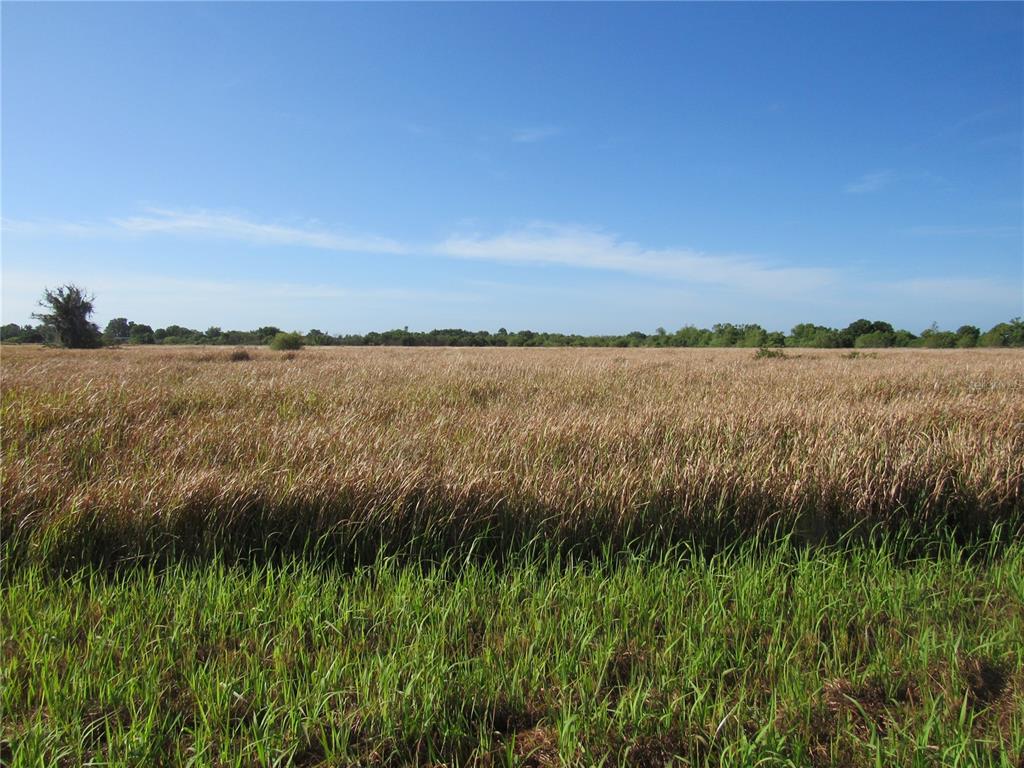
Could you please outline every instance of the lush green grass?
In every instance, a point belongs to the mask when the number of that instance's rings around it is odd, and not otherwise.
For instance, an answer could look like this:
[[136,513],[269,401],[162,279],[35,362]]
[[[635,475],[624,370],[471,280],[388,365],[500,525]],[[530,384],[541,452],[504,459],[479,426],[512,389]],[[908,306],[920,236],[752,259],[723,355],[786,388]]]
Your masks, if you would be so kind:
[[1020,544],[968,558],[956,547],[926,559],[909,560],[885,544],[824,551],[782,545],[720,554],[573,563],[535,556],[499,566],[492,561],[427,566],[387,561],[353,573],[304,561],[273,565],[175,565],[162,572],[135,570],[112,576],[89,570],[57,579],[33,565],[6,573],[2,584],[3,762],[15,766],[98,763],[120,765],[632,764],[753,765],[1018,765],[1024,754],[1024,548]]

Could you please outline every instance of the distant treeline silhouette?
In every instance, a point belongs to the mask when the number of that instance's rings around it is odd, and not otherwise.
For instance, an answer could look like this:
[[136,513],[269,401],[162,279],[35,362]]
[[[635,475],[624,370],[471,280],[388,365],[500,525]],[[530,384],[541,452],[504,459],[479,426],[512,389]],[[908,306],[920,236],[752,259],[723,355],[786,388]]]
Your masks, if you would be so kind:
[[[315,329],[300,335],[302,344],[321,346],[445,346],[478,347],[795,347],[840,348],[921,347],[933,348],[1004,347],[1024,347],[1024,320],[1018,317],[998,324],[983,333],[977,326],[965,325],[953,330],[941,330],[935,324],[918,334],[893,327],[889,322],[859,319],[840,329],[807,323],[795,325],[788,334],[767,330],[757,324],[715,324],[709,329],[687,325],[671,333],[660,327],[652,334],[636,331],[621,335],[585,335],[500,329],[496,332],[455,329],[437,329],[429,331],[410,331],[406,328],[362,334],[331,334]],[[201,331],[177,325],[157,329],[122,318],[116,318],[108,323],[102,335],[103,344],[230,345],[268,344],[283,331],[279,327],[267,326],[248,331],[226,330],[216,327]],[[55,339],[52,329],[44,323],[37,326],[10,324],[0,327],[0,338],[7,343],[46,343]]]

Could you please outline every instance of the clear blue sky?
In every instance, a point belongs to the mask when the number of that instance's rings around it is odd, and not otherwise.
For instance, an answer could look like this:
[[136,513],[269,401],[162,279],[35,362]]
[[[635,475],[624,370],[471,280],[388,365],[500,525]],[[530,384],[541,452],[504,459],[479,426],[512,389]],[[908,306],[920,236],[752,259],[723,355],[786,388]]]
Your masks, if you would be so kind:
[[786,329],[801,320],[841,326],[858,317],[883,318],[918,332],[927,325],[991,324],[1024,313],[1022,115],[1024,55],[1024,4],[503,4],[2,4],[2,319],[26,323],[43,287],[74,280],[96,293],[97,322],[121,315],[142,323],[247,328],[265,324],[340,332],[409,326],[614,332],[730,321]]

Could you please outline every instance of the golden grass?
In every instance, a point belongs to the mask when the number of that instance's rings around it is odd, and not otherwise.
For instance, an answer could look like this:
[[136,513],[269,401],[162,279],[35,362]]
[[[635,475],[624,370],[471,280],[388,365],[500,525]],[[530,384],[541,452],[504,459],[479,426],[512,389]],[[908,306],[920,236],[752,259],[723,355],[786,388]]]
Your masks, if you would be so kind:
[[505,543],[533,538],[592,547],[636,538],[667,542],[705,534],[728,536],[779,525],[810,537],[829,536],[863,524],[980,531],[997,522],[1020,526],[1024,481],[1024,353],[1011,350],[887,350],[854,358],[839,350],[801,350],[784,359],[754,359],[753,350],[654,350],[309,348],[291,357],[255,348],[249,361],[231,361],[231,349],[142,347],[78,352],[24,347],[2,348],[3,534],[18,552],[59,552],[63,558],[131,557],[160,551],[300,546],[313,538],[351,553],[422,543],[444,548],[482,536]]

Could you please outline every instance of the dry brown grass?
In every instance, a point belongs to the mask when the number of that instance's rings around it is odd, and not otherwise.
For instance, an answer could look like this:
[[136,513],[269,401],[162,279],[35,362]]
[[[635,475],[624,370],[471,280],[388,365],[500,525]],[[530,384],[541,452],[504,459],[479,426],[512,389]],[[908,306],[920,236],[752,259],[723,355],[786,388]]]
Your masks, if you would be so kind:
[[17,551],[86,559],[204,550],[296,547],[314,538],[353,555],[419,543],[443,549],[484,535],[497,544],[533,538],[593,546],[638,538],[668,542],[699,534],[730,536],[778,524],[814,539],[866,524],[982,530],[997,521],[1020,526],[1024,478],[1024,353],[998,350],[937,351],[893,350],[851,360],[838,350],[802,350],[784,359],[754,359],[753,350],[307,349],[291,357],[250,348],[251,360],[233,361],[230,349],[142,347],[81,352],[5,346],[2,353],[3,533]]

